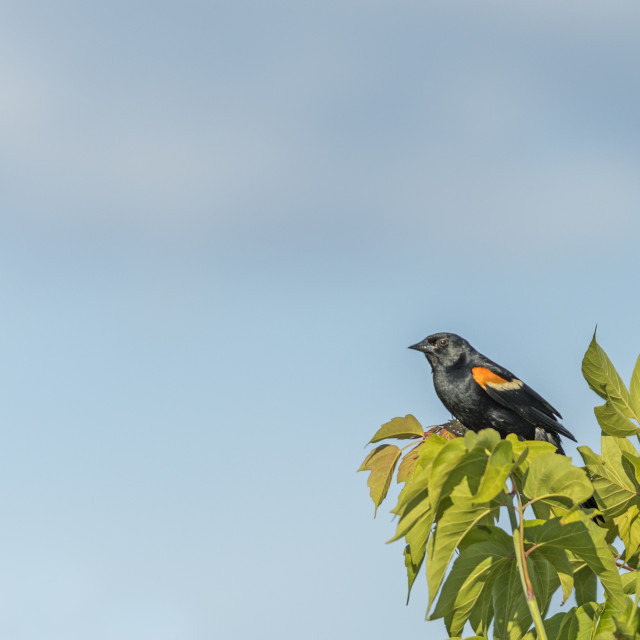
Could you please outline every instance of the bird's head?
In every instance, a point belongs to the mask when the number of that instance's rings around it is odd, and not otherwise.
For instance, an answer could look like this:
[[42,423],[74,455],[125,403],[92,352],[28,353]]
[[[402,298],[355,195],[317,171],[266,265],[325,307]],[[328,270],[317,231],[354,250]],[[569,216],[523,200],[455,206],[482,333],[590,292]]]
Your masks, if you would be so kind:
[[466,340],[455,334],[442,332],[430,335],[420,342],[409,347],[410,348],[424,353],[432,367],[437,366],[442,366],[446,367],[454,365],[469,353],[470,345]]

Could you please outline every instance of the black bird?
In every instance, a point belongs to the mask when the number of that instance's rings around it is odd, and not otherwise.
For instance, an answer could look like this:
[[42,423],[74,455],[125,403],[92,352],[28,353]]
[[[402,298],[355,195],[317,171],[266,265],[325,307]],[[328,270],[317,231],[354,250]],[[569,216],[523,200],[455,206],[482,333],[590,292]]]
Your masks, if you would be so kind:
[[559,435],[576,441],[575,437],[558,421],[562,414],[512,373],[478,352],[463,337],[450,333],[435,333],[409,348],[423,352],[431,365],[436,393],[445,406],[466,428],[476,431],[490,427],[499,432],[502,437],[514,432],[520,439],[549,441],[557,447],[559,453],[564,454]]
[[[556,446],[558,453],[565,454],[560,441],[560,435],[576,441],[575,437],[559,422],[562,414],[537,393],[512,373],[478,352],[463,337],[450,333],[437,333],[408,348],[423,352],[431,366],[436,393],[445,406],[466,428],[475,431],[490,427],[496,430],[503,438],[510,433],[516,434],[520,439],[549,441]],[[587,508],[598,508],[593,496],[581,506]]]

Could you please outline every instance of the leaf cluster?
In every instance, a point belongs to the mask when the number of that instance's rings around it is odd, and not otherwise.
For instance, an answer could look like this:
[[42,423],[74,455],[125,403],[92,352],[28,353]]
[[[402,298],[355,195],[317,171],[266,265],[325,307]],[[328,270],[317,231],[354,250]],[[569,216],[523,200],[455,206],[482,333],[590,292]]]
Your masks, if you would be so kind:
[[[408,438],[413,441],[402,449],[392,443],[378,444],[369,454],[359,470],[370,472],[368,483],[376,511],[386,497],[394,475],[402,486],[393,512],[397,518],[397,529],[391,541],[403,540],[409,593],[418,575],[424,570],[428,587],[427,619],[442,619],[451,638],[460,638],[470,627],[477,637],[516,640],[594,638],[601,640],[640,638],[640,617],[637,613],[640,585],[640,505],[640,456],[627,437],[640,433],[637,425],[640,405],[640,363],[636,367],[628,390],[594,336],[583,362],[583,372],[590,387],[606,401],[595,413],[603,432],[601,455],[581,446],[585,468],[574,466],[569,458],[557,454],[552,443],[519,440],[512,434],[504,440],[491,428],[454,437],[464,430],[454,422],[424,430],[415,417],[395,418],[381,427],[370,442]],[[547,618],[551,598],[560,591],[563,604],[573,595],[576,606]],[[586,510],[580,506],[594,494],[600,510]],[[598,526],[592,516],[602,512],[606,525]],[[605,602],[597,602],[597,584],[604,590]]]

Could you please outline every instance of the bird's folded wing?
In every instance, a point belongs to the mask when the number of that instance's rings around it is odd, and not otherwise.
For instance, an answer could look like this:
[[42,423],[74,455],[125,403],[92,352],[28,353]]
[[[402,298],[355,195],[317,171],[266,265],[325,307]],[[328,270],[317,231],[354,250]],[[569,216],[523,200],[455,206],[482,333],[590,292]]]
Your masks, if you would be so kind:
[[500,404],[516,412],[533,425],[538,425],[551,432],[559,434],[575,441],[575,437],[560,423],[552,415],[559,415],[555,410],[549,411],[550,405],[543,401],[542,408],[547,409],[548,413],[534,405],[540,403],[540,396],[523,383],[520,388],[500,389],[487,385],[484,389],[490,397]]
[[538,426],[576,441],[575,437],[560,423],[556,420],[556,416],[561,419],[561,414],[537,393],[507,370],[497,366],[480,366],[472,368],[472,375],[475,381],[490,397],[503,406],[516,412],[533,425]]

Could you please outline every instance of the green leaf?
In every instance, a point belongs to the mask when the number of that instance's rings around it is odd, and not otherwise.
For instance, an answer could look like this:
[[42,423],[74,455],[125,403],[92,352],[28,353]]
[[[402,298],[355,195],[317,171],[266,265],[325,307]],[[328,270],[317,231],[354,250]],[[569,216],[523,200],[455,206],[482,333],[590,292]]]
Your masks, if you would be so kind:
[[[495,582],[492,578],[502,574],[513,560],[513,548],[511,538],[502,530],[493,528],[484,533],[481,541],[473,543],[461,550],[460,556],[456,559],[444,585],[436,607],[430,619],[444,618],[449,633],[453,635],[461,633],[466,622],[476,612],[474,629],[477,633],[488,628],[493,614],[492,593]],[[492,607],[487,607],[488,602]]]
[[453,557],[455,550],[467,534],[480,524],[493,524],[493,517],[498,517],[499,505],[484,505],[476,506],[462,501],[453,504],[443,513],[434,531],[429,538],[427,552],[429,560],[427,564],[427,579],[429,591],[429,599],[427,611],[429,611],[444,578],[447,568]]
[[536,521],[525,523],[525,535],[528,542],[532,542],[541,546],[549,546],[568,550],[584,561],[599,578],[610,601],[618,607],[624,607],[626,600],[615,561],[605,537],[606,532],[577,511],[575,517],[581,517],[581,520],[566,521],[566,519],[554,518],[543,523]]
[[398,497],[398,501],[396,505],[392,510],[393,513],[402,517],[417,504],[416,500],[420,501],[429,494],[429,484],[430,468],[424,469],[417,472],[417,467],[410,480],[406,482]]
[[546,615],[552,596],[561,584],[558,572],[553,564],[541,553],[536,555],[530,555],[527,561],[527,565],[537,603],[542,615]]
[[424,435],[424,431],[421,425],[413,415],[409,414],[404,417],[396,417],[381,426],[370,441],[369,444],[378,442],[385,439],[399,439],[422,438]]
[[407,542],[410,546],[414,557],[418,557],[426,552],[426,545],[433,526],[433,516],[431,512],[426,512],[407,533],[405,537]]
[[624,386],[625,395],[619,395],[617,390],[613,390],[610,385],[607,385],[607,402],[611,404],[621,415],[629,419],[632,419],[636,421],[635,427],[640,418],[633,408],[629,392],[628,392]]
[[586,564],[583,567],[574,573],[575,596],[577,605],[580,606],[587,603],[595,601],[597,597],[597,578],[595,573]]
[[472,626],[476,633],[482,633],[481,629],[487,630],[493,618],[493,584],[508,566],[509,560],[497,560],[492,557],[484,557],[469,572],[470,579],[464,580],[465,576],[456,577],[457,584],[452,585],[456,589],[447,589],[448,593],[440,597],[438,603],[443,602],[451,606],[438,609],[438,605],[429,620],[444,617],[447,630],[449,634],[461,633],[466,623],[473,617],[475,622]]
[[636,416],[640,415],[640,357],[639,357],[634,368],[630,384],[630,404]]
[[565,616],[560,626],[556,640],[591,640],[594,638],[597,621],[604,605],[598,605],[594,602],[590,602],[578,607],[573,607]]
[[473,497],[474,503],[488,502],[496,498],[505,487],[506,481],[514,466],[512,444],[506,440],[501,440],[496,445],[488,459],[484,473],[480,482],[479,488]]
[[431,466],[440,450],[449,442],[449,440],[437,434],[432,434],[428,439],[423,442],[421,447],[420,447],[418,459],[416,463],[416,467],[414,474],[423,469]]
[[629,394],[621,378],[605,352],[596,341],[596,335],[595,331],[592,340],[584,356],[582,364],[582,372],[590,388],[606,400],[613,397],[629,402]]
[[613,458],[617,461],[622,452],[638,455],[636,450],[629,440],[612,437],[602,436],[601,441],[602,454],[605,459]]
[[583,469],[573,466],[569,458],[552,453],[540,456],[530,462],[525,478],[523,492],[530,501],[541,501],[553,506],[559,506],[565,509],[584,502],[593,494],[593,488]]
[[636,613],[636,605],[628,599],[625,609],[621,610],[614,607],[608,602],[604,603],[604,607],[599,619],[596,631],[596,638],[611,638],[617,640],[638,640],[637,629],[634,629],[634,620]]
[[406,534],[406,545],[404,551],[405,566],[407,571],[408,584],[407,603],[408,603],[412,587],[416,577],[423,563],[426,553],[426,544],[432,529],[433,523],[432,513],[428,511],[420,517]]
[[396,465],[401,453],[400,449],[394,445],[381,445],[373,450],[365,459],[358,471],[364,471],[369,469],[370,473],[367,484],[370,488],[370,494],[375,506],[374,517],[377,512],[377,509],[387,494]]
[[543,621],[544,626],[547,637],[551,640],[557,638],[558,633],[561,625],[567,613],[561,612],[563,613],[558,613],[551,617],[544,620]]
[[[628,623],[624,620],[618,618],[611,614],[611,617],[614,624],[614,629],[615,633],[611,632],[609,637],[613,640],[637,640],[638,635],[635,629]],[[600,634],[598,634],[597,640],[600,640]]]
[[490,428],[481,430],[477,433],[468,430],[465,435],[464,440],[468,450],[477,449],[485,450],[490,452],[500,443],[501,438],[497,431]]
[[488,460],[487,453],[483,450],[473,450],[466,455],[455,468],[451,471],[442,488],[441,493],[441,499],[445,497],[450,497],[454,502],[459,500],[468,501],[472,499],[475,503],[481,481],[484,476]]
[[631,613],[628,617],[629,622],[636,618],[638,613],[638,606],[640,599],[640,571],[634,571],[636,577],[633,603],[633,607]]
[[413,527],[417,522],[425,516],[430,516],[431,523],[433,523],[433,513],[430,502],[427,490],[417,496],[413,501],[406,506],[400,518],[396,532],[393,538],[388,541],[388,543],[393,542],[406,535]]
[[494,617],[493,596],[493,590],[492,586],[495,578],[501,573],[501,566],[496,566],[487,576],[485,583],[486,587],[483,589],[470,612],[469,617],[469,622],[474,632],[486,637],[488,635],[489,629]]
[[632,571],[624,573],[621,577],[624,591],[627,594],[636,594],[640,593],[640,571]]
[[587,446],[577,448],[584,461],[596,493],[599,504],[602,508],[605,518],[615,517],[623,513],[633,504],[640,504],[640,488],[636,482],[634,470],[624,459],[622,455],[624,451],[631,453],[636,451],[627,440],[606,435],[601,438],[603,455],[597,455]]
[[517,476],[522,477],[526,471],[530,463],[537,458],[552,453],[556,453],[556,447],[552,444],[546,441],[520,441],[515,434],[509,434],[506,439],[512,445],[514,460],[518,460]]
[[621,412],[618,406],[608,400],[604,405],[601,405],[594,408],[594,412],[601,429],[605,434],[618,437],[624,437],[636,435],[640,433],[640,428]]
[[508,566],[506,570],[501,571],[499,578],[495,584],[493,592],[494,618],[494,637],[512,640],[518,640],[524,636],[532,621],[528,605],[522,589],[522,583],[515,558]]
[[533,550],[529,557],[534,560],[539,557],[543,557],[556,572],[563,591],[563,600],[562,605],[570,597],[573,587],[574,582],[573,569],[567,557],[565,550],[553,547],[543,546]]
[[419,572],[425,557],[424,546],[422,553],[419,553],[417,557],[412,554],[410,545],[406,544],[404,551],[405,566],[407,571],[408,584],[407,603],[408,604],[412,587]]
[[532,460],[542,455],[556,452],[557,448],[554,445],[547,441],[521,440],[514,434],[509,434],[506,438],[507,441],[511,442],[514,454],[514,456],[520,456],[524,451],[528,451],[528,459]]
[[429,489],[433,511],[437,511],[438,506],[444,485],[449,479],[449,474],[461,464],[463,460],[469,454],[465,448],[464,440],[459,438],[454,440],[449,441],[440,449],[432,463],[429,479]]
[[637,616],[638,610],[638,605],[640,598],[640,571],[635,571],[635,578],[633,606],[632,607],[627,618],[628,622],[632,622]]
[[627,450],[623,450],[625,451],[621,451],[622,457],[633,469],[637,487],[640,486],[640,457],[636,451],[632,453]]
[[[638,403],[631,400],[631,395],[603,349],[597,344],[594,331],[594,336],[584,357],[582,368],[583,374],[589,385],[595,392],[607,401],[604,405],[595,408],[595,413],[602,430],[608,434],[623,437],[640,433],[640,428],[636,424],[640,419],[640,412],[637,407]],[[634,391],[637,391],[638,383],[637,378],[640,374],[634,370]],[[637,393],[633,394],[637,399]]]
[[410,450],[403,458],[398,468],[397,479],[397,483],[406,483],[412,476],[418,459],[420,455],[420,448],[425,444],[421,442]]
[[408,584],[407,602],[408,602],[413,584],[422,564],[426,554],[426,544],[432,529],[433,523],[432,513],[428,512],[423,515],[407,533],[406,538],[407,545],[405,548],[405,565],[407,570]]
[[[543,619],[543,624],[548,640],[556,640],[560,627],[567,613],[562,612],[554,615],[549,618]],[[535,628],[531,628],[523,637],[522,640],[538,640],[538,635]]]
[[431,473],[431,467],[438,453],[446,444],[447,440],[437,435],[433,435],[420,446],[418,459],[415,464],[413,472],[410,478],[406,481],[404,486],[398,497],[398,501],[392,512],[398,515],[403,515],[405,511],[411,504],[415,504],[416,497],[427,495],[429,488],[429,480]]

